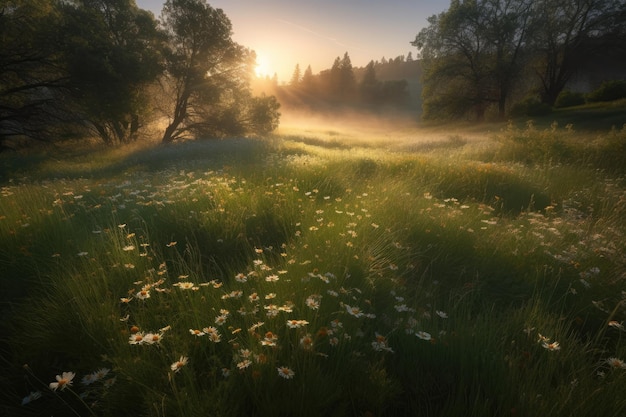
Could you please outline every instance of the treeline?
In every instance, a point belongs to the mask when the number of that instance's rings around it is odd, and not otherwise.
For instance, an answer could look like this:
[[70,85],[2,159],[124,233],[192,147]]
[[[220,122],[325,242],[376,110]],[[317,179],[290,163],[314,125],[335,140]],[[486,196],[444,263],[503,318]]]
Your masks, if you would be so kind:
[[266,93],[275,95],[283,107],[291,109],[304,109],[314,111],[331,111],[341,108],[348,108],[369,111],[379,111],[383,109],[398,111],[416,111],[419,106],[417,98],[419,97],[418,82],[420,63],[412,58],[411,53],[388,60],[384,58],[380,61],[370,61],[368,65],[362,68],[353,67],[348,51],[341,57],[337,57],[329,68],[314,75],[310,64],[303,71],[298,63],[288,83],[279,85],[276,77],[256,81],[256,88]]
[[549,107],[554,106],[559,97],[581,72],[603,73],[610,77],[626,78],[626,2],[622,0],[452,0],[449,9],[428,19],[429,25],[419,32],[412,44],[418,48],[423,67],[423,116],[427,118],[472,118],[481,120],[491,113],[502,119],[518,100],[532,100]]
[[158,22],[152,13],[138,8],[134,0],[3,0],[0,6],[0,148],[8,146],[15,137],[51,141],[66,137],[97,137],[108,144],[129,142],[137,139],[146,127],[162,122],[161,138],[163,142],[195,137],[208,137],[270,131],[278,125],[279,105],[274,96],[253,96],[250,83],[254,73],[255,53],[231,40],[232,28],[229,19],[220,9],[214,9],[204,0],[166,0]]

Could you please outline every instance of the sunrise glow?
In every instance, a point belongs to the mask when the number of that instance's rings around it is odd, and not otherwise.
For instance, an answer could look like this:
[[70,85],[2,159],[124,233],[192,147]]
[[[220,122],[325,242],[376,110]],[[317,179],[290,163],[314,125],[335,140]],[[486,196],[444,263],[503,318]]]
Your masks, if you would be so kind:
[[255,72],[256,76],[260,78],[266,77],[272,75],[272,71],[269,60],[265,54],[257,52]]

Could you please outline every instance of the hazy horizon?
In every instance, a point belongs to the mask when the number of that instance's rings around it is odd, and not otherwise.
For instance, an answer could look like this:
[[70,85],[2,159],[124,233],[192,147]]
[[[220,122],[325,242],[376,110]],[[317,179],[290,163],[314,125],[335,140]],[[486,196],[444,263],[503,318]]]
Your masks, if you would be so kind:
[[[354,67],[363,67],[371,60],[389,59],[412,52],[415,57],[417,51],[410,43],[421,29],[427,25],[427,18],[448,9],[449,0],[432,0],[418,1],[404,0],[385,3],[374,0],[345,0],[341,1],[321,0],[313,2],[305,1],[271,0],[261,2],[249,0],[215,0],[207,2],[213,7],[222,9],[233,23],[233,39],[242,45],[252,49],[257,53],[260,75],[272,77],[275,72],[280,82],[287,82],[292,76],[295,67],[298,63],[302,71],[310,64],[314,74],[331,67],[335,58],[348,52]],[[139,8],[152,11],[158,19],[164,0],[135,0]]]

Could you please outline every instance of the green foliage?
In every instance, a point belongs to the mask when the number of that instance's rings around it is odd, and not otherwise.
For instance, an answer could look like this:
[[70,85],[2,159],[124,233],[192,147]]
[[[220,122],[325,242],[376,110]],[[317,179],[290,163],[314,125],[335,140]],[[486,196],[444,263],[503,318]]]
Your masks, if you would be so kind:
[[547,104],[542,102],[535,97],[529,97],[513,105],[510,111],[510,115],[514,117],[527,116],[533,117],[538,116],[544,116],[550,114],[552,110],[551,106]]
[[605,82],[597,89],[591,92],[587,96],[587,100],[590,102],[601,102],[612,101],[624,98],[626,98],[626,81],[620,80],[614,80]]
[[163,135],[162,142],[167,143],[180,139],[203,137],[218,137],[243,134],[250,131],[262,132],[271,130],[278,125],[279,112],[276,100],[268,97],[256,98],[251,95],[249,81],[254,69],[254,54],[231,39],[232,29],[231,22],[221,9],[215,9],[203,0],[170,0],[165,3],[161,22],[168,39],[168,47],[165,54],[167,76],[163,80],[169,96],[174,97],[165,115],[171,120]]
[[580,105],[585,104],[586,101],[585,94],[571,91],[569,90],[563,90],[558,96],[555,103],[555,107],[559,108],[563,108],[576,106]]

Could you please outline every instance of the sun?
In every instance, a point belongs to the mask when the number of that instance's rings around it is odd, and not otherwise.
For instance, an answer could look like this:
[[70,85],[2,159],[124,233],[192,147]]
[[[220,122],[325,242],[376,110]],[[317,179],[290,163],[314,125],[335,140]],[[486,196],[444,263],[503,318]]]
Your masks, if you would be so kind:
[[257,77],[261,78],[266,77],[271,75],[271,69],[269,60],[266,55],[261,53],[257,53],[256,62],[255,73]]

